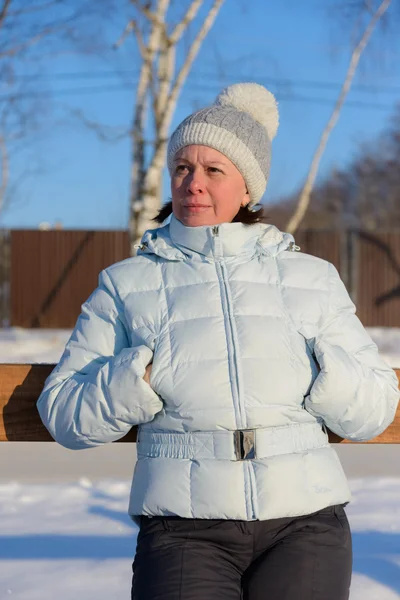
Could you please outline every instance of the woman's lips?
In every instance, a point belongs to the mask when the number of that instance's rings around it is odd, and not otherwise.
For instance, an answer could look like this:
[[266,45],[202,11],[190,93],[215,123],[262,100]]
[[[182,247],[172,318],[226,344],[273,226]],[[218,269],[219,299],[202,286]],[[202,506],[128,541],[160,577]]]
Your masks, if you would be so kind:
[[189,211],[194,212],[201,212],[206,210],[210,208],[210,206],[209,205],[193,204],[187,204],[183,207]]

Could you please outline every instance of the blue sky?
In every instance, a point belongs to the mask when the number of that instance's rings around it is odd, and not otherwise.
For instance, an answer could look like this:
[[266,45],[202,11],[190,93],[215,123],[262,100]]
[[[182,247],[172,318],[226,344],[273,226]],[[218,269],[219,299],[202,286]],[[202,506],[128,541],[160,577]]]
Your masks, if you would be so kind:
[[[255,81],[265,85],[276,95],[280,110],[280,128],[274,141],[271,174],[264,202],[269,202],[298,188],[304,179],[323,128],[330,114],[350,59],[349,30],[327,12],[325,1],[305,1],[283,0],[279,2],[226,0],[211,32],[203,45],[179,100],[173,123],[173,128],[193,110],[210,103],[224,86],[237,81]],[[138,61],[132,43],[113,55],[103,58],[70,54],[62,54],[43,62],[43,87],[57,93],[42,106],[42,128],[27,140],[24,150],[17,155],[13,165],[14,181],[27,170],[34,172],[19,184],[15,199],[0,217],[0,227],[35,228],[42,222],[61,222],[64,228],[121,229],[127,227],[128,207],[130,145],[127,139],[114,143],[101,142],[95,134],[70,114],[77,108],[90,119],[114,126],[128,127],[133,110],[135,70]],[[321,165],[321,176],[333,167],[343,166],[353,157],[360,143],[371,140],[386,126],[396,104],[400,99],[400,38],[393,35],[384,43],[377,37],[363,59],[352,91],[330,140]],[[120,30],[111,21],[107,33],[108,39],[117,39]],[[133,74],[124,76],[124,88],[114,66]],[[168,177],[164,176],[164,199],[168,200]],[[64,77],[71,74],[81,73],[80,78]]]

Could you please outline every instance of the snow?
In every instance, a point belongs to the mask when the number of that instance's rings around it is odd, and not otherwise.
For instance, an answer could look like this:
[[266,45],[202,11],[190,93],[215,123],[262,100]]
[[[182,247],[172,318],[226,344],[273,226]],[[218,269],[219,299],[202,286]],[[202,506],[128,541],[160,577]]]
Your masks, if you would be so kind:
[[71,330],[59,329],[26,329],[15,327],[12,328],[0,329],[0,363],[57,363],[71,334]]
[[400,368],[400,328],[390,328],[368,327],[367,330],[369,334],[378,347],[381,356],[392,368]]
[[[61,329],[26,329],[16,327],[5,329],[0,329],[0,363],[56,363],[60,358],[65,345],[71,334],[71,330]],[[394,368],[400,368],[400,328],[384,328],[375,327],[366,329],[378,346],[381,356]]]
[[[131,481],[110,479],[91,481],[86,477],[75,482],[46,484],[28,484],[12,481],[0,484],[0,599],[20,600],[74,600],[78,597],[85,598],[130,600],[131,566],[134,557],[137,529],[126,513]],[[354,500],[346,508],[353,533],[354,561],[351,600],[400,600],[400,478],[362,478],[350,480]]]

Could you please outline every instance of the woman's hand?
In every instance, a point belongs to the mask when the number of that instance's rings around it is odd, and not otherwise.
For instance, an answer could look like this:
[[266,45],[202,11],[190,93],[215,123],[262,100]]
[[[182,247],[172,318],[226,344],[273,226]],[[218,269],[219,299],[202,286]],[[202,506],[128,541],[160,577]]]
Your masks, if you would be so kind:
[[152,363],[148,364],[150,365],[147,365],[145,373],[143,376],[144,381],[150,385],[150,377],[152,369]]

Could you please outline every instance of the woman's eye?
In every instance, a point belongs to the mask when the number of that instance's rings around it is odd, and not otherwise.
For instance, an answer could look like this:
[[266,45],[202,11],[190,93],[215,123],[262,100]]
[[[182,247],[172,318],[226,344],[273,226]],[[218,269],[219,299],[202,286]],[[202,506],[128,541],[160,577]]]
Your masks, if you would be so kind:
[[219,169],[215,167],[209,167],[208,170],[212,173],[221,173],[223,172]]
[[187,165],[177,165],[176,169],[176,173],[181,173],[188,169]]

